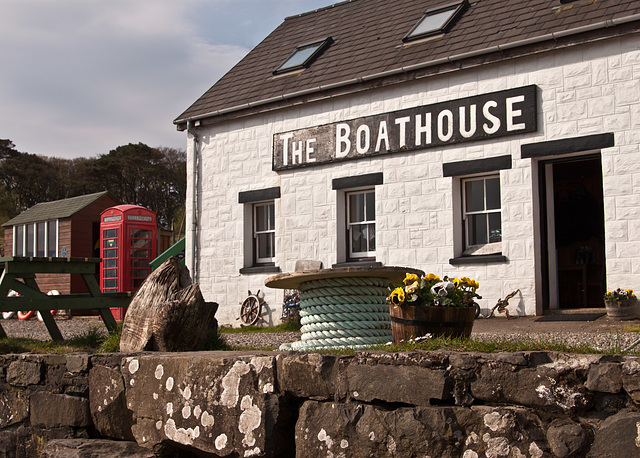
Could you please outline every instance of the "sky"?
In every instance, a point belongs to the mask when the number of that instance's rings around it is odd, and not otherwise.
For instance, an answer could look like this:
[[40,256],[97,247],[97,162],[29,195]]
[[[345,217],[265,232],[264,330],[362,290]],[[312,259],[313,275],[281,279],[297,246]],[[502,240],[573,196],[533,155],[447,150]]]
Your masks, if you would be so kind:
[[10,139],[20,152],[63,158],[92,157],[105,154],[121,145],[141,142],[153,147],[159,146],[186,149],[186,133],[177,131],[173,121],[287,17],[333,4],[338,0],[2,0],[0,18],[0,139]]

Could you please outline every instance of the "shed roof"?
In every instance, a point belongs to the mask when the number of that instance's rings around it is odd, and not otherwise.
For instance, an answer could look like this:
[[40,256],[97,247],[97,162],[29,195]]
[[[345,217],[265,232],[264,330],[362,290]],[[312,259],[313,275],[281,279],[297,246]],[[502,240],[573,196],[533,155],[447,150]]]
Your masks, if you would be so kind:
[[[412,29],[428,10],[452,3],[452,0],[349,0],[331,6],[288,18],[197,100],[173,122],[181,129],[186,128],[187,120],[200,120],[203,125],[231,117],[250,114],[409,80],[543,51],[638,31],[640,27],[640,0],[623,1],[607,0],[579,0],[569,3],[558,0],[470,0],[470,6],[451,30],[444,34],[410,43],[403,43],[402,39]],[[332,36],[333,42],[308,69],[275,76],[272,72],[285,61],[298,46],[327,38]]]
[[54,201],[39,203],[26,210],[14,218],[1,225],[5,227],[34,222],[68,218],[80,211],[104,196],[110,196],[116,202],[118,201],[107,191],[95,193]]

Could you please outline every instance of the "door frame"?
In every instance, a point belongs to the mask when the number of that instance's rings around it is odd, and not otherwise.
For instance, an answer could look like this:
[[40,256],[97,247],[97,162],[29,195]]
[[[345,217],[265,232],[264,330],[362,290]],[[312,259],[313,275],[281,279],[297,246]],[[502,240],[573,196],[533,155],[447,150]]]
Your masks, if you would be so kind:
[[[602,152],[598,151],[590,151],[558,157],[541,158],[537,161],[538,177],[538,203],[540,211],[540,215],[538,227],[540,245],[540,262],[539,266],[540,274],[540,290],[542,302],[542,311],[560,310],[558,284],[558,276],[555,239],[554,198],[553,166],[560,163],[575,162],[597,159],[602,165]],[[606,266],[606,249],[604,254]]]

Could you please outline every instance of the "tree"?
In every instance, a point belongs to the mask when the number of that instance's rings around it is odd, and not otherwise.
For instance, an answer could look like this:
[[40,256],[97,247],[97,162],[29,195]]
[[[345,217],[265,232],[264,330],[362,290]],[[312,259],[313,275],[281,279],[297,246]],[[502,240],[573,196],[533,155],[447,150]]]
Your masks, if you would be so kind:
[[93,175],[103,188],[109,190],[116,198],[125,203],[144,206],[156,212],[159,225],[168,228],[174,226],[175,213],[184,205],[186,194],[186,153],[179,150],[168,148],[152,148],[142,143],[120,146],[105,155],[99,156],[93,165]]

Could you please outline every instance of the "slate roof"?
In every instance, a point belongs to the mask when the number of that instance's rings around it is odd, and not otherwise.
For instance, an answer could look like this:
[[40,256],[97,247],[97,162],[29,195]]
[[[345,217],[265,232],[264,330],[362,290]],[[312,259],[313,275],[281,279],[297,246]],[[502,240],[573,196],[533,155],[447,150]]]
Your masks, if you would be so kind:
[[26,210],[14,218],[1,225],[5,227],[34,222],[68,218],[104,196],[110,195],[108,191],[99,192],[55,201],[39,203]]
[[[287,19],[173,122],[183,130],[188,120],[200,119],[203,125],[226,117],[243,115],[351,92],[514,57],[521,55],[638,31],[640,27],[640,0],[581,0],[563,4],[558,0],[470,0],[470,7],[449,32],[436,38],[403,45],[402,39],[422,17],[426,11],[438,6],[452,4],[453,0],[350,0]],[[297,73],[275,76],[271,73],[288,58],[297,46],[323,39],[330,35],[335,42],[308,68]]]

